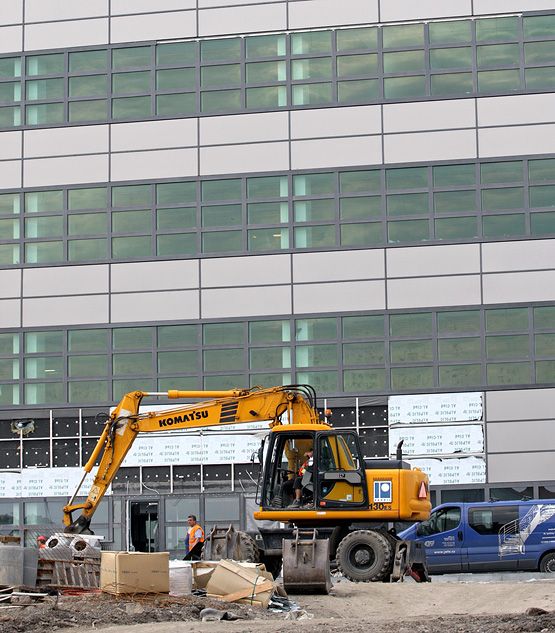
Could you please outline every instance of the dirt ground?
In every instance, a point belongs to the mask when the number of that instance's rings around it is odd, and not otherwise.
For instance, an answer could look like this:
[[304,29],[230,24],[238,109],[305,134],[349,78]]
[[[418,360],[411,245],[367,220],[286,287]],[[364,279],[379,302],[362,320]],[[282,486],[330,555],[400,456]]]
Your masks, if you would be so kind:
[[[239,633],[331,633],[338,631],[345,633],[507,633],[520,632],[555,633],[555,581],[427,584],[406,583],[400,584],[355,584],[343,581],[335,585],[330,596],[291,596],[308,615],[308,619],[287,620],[284,614],[274,614],[254,608],[191,597],[176,600],[164,598],[116,598],[103,594],[74,597],[49,598],[44,604],[26,606],[16,609],[0,610],[0,633],[68,633],[78,628],[81,633],[89,633],[103,629],[101,633],[190,633],[193,626],[195,633],[219,633],[231,631]],[[199,622],[199,611],[207,606],[231,611],[248,618],[232,622]],[[525,613],[530,608],[548,612]]]

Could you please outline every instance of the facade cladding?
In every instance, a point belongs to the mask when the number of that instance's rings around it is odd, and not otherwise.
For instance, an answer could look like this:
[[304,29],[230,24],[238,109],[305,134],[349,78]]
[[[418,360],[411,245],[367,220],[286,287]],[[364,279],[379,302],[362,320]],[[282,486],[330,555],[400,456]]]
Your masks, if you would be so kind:
[[[335,410],[334,425],[358,428],[367,456],[387,455],[387,395],[484,391],[487,475],[485,485],[444,487],[433,492],[435,501],[555,495],[553,421],[555,394],[555,0],[98,0],[8,0],[0,16],[0,419],[0,469],[81,467],[99,435],[104,412],[128,390],[223,389],[253,385],[311,383]],[[162,523],[154,546],[175,551],[182,544],[182,518],[192,511],[209,527],[218,522],[246,526],[255,491],[256,469],[251,463],[123,467],[95,519],[110,548],[125,547],[133,516]],[[0,532],[22,531],[30,544],[35,533],[56,530],[66,498],[15,499],[6,493],[0,503]],[[35,432],[22,437],[12,432],[11,420],[33,417]]]

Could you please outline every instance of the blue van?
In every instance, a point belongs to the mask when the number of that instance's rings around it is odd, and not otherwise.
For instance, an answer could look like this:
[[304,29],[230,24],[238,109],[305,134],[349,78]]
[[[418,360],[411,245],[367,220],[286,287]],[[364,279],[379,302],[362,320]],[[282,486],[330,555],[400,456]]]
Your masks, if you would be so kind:
[[542,500],[485,502],[479,503],[447,503],[434,508],[428,520],[418,523],[399,533],[399,538],[421,542],[425,545],[427,564],[431,574],[466,572],[481,572],[525,570],[538,570],[542,572],[555,572],[555,499]]

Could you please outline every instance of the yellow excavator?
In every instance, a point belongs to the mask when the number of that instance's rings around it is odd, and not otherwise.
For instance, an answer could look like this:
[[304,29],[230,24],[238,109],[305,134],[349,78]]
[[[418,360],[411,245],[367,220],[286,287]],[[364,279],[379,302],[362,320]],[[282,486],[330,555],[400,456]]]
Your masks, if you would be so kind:
[[[395,459],[364,459],[358,435],[354,430],[334,429],[329,422],[329,410],[321,420],[317,407],[316,393],[310,385],[290,385],[274,387],[224,391],[205,391],[131,392],[124,396],[107,419],[102,434],[85,467],[81,483],[64,511],[65,532],[90,534],[90,523],[95,511],[138,434],[201,428],[225,430],[225,426],[267,421],[269,429],[257,454],[261,465],[257,496],[259,510],[253,514],[256,520],[268,520],[286,527],[260,528],[254,535],[238,531],[235,546],[241,557],[264,562],[268,570],[277,575],[281,567],[283,542],[294,534],[296,541],[303,532],[310,531],[314,541],[326,539],[326,557],[336,561],[339,571],[351,580],[360,582],[397,580],[409,572],[418,580],[427,580],[424,555],[418,544],[399,540],[389,526],[394,522],[427,520],[431,509],[427,475],[403,461],[400,446]],[[202,401],[161,411],[139,412],[142,399],[149,396]],[[98,462],[98,468],[86,500],[82,503],[73,503],[86,476]],[[209,554],[215,555],[213,542]],[[81,511],[74,521],[74,511]],[[309,578],[302,583],[310,586]]]

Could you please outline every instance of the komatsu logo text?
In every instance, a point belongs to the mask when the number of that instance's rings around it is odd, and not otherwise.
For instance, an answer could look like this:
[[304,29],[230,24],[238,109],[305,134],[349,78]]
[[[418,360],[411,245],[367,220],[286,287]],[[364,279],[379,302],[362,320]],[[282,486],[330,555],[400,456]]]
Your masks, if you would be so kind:
[[203,418],[207,418],[209,414],[208,410],[201,410],[203,411],[198,411],[187,414],[179,415],[172,417],[170,417],[159,420],[159,426],[162,427],[170,426],[178,424],[202,419]]

